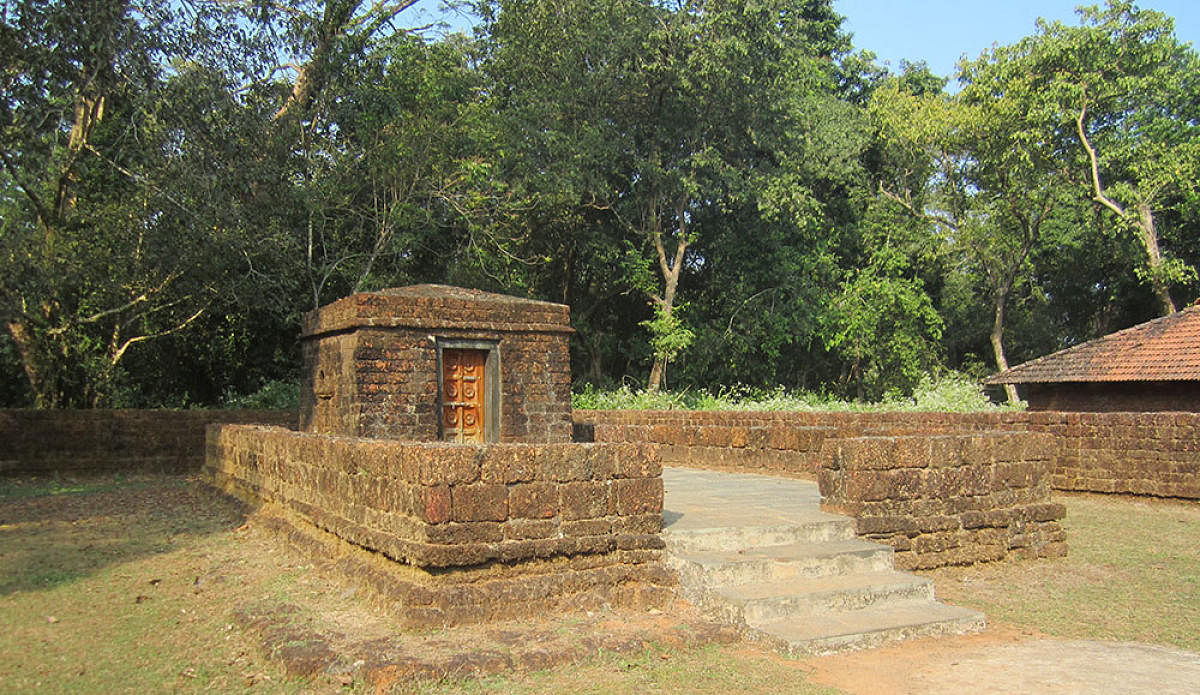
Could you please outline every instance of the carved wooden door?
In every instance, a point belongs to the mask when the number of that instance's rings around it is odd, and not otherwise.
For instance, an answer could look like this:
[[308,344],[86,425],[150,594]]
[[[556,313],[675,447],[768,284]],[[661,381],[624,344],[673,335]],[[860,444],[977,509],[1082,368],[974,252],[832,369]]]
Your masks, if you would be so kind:
[[443,355],[442,396],[443,440],[463,443],[484,443],[485,437],[484,368],[488,351],[469,349],[444,349]]

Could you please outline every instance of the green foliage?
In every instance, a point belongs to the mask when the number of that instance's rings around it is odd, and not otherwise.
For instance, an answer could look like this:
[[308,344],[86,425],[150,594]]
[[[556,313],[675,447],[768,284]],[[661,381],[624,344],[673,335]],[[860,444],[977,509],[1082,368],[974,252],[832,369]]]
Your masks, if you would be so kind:
[[1191,267],[1160,245],[1162,240],[1180,241],[1172,227],[1181,203],[1197,190],[1200,168],[1200,125],[1195,118],[1200,102],[1200,54],[1175,38],[1172,19],[1161,13],[1142,9],[1125,0],[1109,0],[1104,7],[1082,7],[1079,26],[1040,21],[1037,33],[1010,46],[1001,46],[962,66],[963,99],[984,106],[1001,102],[1009,105],[1001,115],[1012,132],[1013,152],[1050,148],[1057,187],[1085,198],[1095,207],[1095,222],[1140,241],[1141,253],[1129,263],[1157,295],[1162,313],[1173,310],[1170,287],[1193,278]]
[[295,375],[302,313],[352,292],[420,282],[443,282],[568,303],[572,308],[572,357],[578,381],[600,385],[671,367],[671,383],[698,403],[736,383],[763,390],[763,408],[809,389],[874,400],[920,390],[922,374],[948,367],[982,375],[991,363],[1021,361],[1151,317],[1154,307],[1200,294],[1200,122],[1200,58],[1175,38],[1170,18],[1121,0],[1081,11],[1078,26],[1043,22],[1030,37],[962,63],[954,96],[922,63],[903,64],[895,75],[852,46],[831,1],[479,0],[471,4],[483,20],[474,36],[430,37],[398,25],[405,2],[115,2],[88,11],[54,0],[14,0],[0,15],[0,401],[49,407],[216,405],[249,385],[264,384],[263,403],[289,401],[270,384]]
[[243,108],[235,108],[220,56],[240,49],[238,34],[226,24],[237,16],[217,7],[201,7],[185,22],[165,2],[113,3],[85,12],[70,4],[26,0],[15,4],[0,17],[5,84],[0,111],[0,262],[0,313],[28,382],[34,404],[45,407],[112,405],[117,400],[126,357],[153,340],[185,331],[208,310],[217,296],[238,286],[242,260],[252,256],[251,243],[231,221],[246,180],[228,167],[247,155],[243,126],[253,117]]
[[871,264],[850,274],[826,315],[826,343],[830,349],[844,356],[849,364],[848,378],[855,386],[860,398],[866,395],[877,397],[888,391],[911,391],[923,372],[934,365],[943,324],[919,278],[905,277],[905,261],[895,250],[882,247],[874,252]]
[[300,391],[299,384],[295,381],[273,380],[266,383],[255,392],[243,395],[227,392],[220,407],[236,409],[298,410],[300,403]]
[[695,336],[694,332],[686,327],[679,316],[679,312],[683,311],[685,307],[678,304],[670,314],[661,306],[655,308],[654,318],[639,323],[651,333],[651,347],[655,356],[667,362],[673,361],[692,344]]
[[854,412],[923,411],[934,412],[976,412],[1024,407],[1024,403],[1014,406],[998,406],[990,401],[977,380],[956,372],[944,372],[936,375],[922,374],[910,398],[896,393],[875,401],[843,400],[827,394],[781,388],[765,389],[740,385],[720,388],[715,394],[705,389],[655,392],[633,389],[626,384],[614,389],[603,390],[587,385],[572,394],[572,404],[575,409],[586,410],[704,410]]

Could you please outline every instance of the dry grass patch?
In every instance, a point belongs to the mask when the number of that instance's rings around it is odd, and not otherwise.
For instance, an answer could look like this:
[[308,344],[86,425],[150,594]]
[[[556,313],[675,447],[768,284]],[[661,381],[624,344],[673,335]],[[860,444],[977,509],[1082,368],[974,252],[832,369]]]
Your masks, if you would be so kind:
[[1067,558],[1031,561],[1011,561],[965,568],[949,568],[925,573],[935,579],[939,597],[984,611],[991,621],[1011,623],[1061,637],[1147,642],[1200,652],[1200,503],[1113,496],[1056,493],[1069,509],[1065,522],[1070,550]]
[[[298,629],[345,635],[358,641],[402,632],[345,583],[282,545],[275,537],[247,524],[245,510],[192,479],[171,476],[107,477],[80,481],[0,480],[0,692],[369,692],[360,677],[320,676],[316,681],[289,678],[278,662],[263,654],[260,636],[239,626],[233,615],[239,605],[293,606]],[[986,611],[991,620],[1064,637],[1134,640],[1200,651],[1200,504],[1091,496],[1065,496],[1071,555],[1065,558],[933,571],[941,597]],[[833,693],[812,683],[805,664],[736,644],[687,649],[652,645],[637,654],[607,654],[581,664],[532,673],[441,683],[398,682],[397,692],[452,693],[775,693]],[[412,640],[446,640],[450,635],[407,633]]]
[[649,693],[688,693],[706,695],[729,695],[733,693],[817,695],[832,695],[842,691],[808,682],[808,672],[801,663],[743,646],[714,645],[689,651],[649,649],[642,654],[622,657],[614,655],[571,667],[533,673],[446,683],[416,685],[412,692],[439,695],[497,693],[521,695],[570,693],[574,695],[645,695]]
[[238,692],[252,687],[261,692],[297,692],[310,684],[287,679],[278,667],[262,657],[229,619],[234,602],[285,589],[291,580],[271,561],[273,550],[237,531],[244,519],[241,509],[192,481],[173,476],[107,477],[76,481],[39,480],[5,481],[0,491],[0,692]]
[[[263,651],[263,635],[242,627],[234,612],[247,607],[286,608],[287,638],[335,649],[396,637],[404,648],[454,648],[466,638],[470,650],[472,630],[404,632],[341,577],[286,547],[242,508],[195,480],[174,476],[105,477],[82,480],[0,480],[0,692],[374,692],[358,673],[324,673],[313,680],[289,678],[282,664]],[[398,681],[395,692],[634,693],[831,692],[806,683],[806,673],[793,662],[732,644],[691,650],[650,645],[641,654],[606,654],[582,664],[501,678],[435,683]],[[595,620],[567,617],[540,629],[585,630]],[[305,644],[273,643],[271,648],[285,650]]]

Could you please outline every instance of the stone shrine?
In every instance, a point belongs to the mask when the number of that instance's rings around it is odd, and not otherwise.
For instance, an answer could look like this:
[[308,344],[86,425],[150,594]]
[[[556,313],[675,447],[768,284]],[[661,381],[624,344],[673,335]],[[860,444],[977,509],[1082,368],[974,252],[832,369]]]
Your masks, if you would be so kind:
[[302,333],[303,362],[300,424],[302,431],[360,437],[467,443],[550,443],[571,441],[569,337],[569,306],[441,285],[419,285],[351,295],[307,314]]

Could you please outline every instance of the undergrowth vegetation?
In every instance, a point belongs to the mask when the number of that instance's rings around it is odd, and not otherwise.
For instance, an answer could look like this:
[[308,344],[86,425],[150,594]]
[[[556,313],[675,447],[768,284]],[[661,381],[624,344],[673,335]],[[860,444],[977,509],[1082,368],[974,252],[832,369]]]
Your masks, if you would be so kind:
[[978,382],[960,373],[950,372],[936,376],[924,375],[910,397],[894,392],[875,402],[844,400],[825,393],[780,388],[767,389],[745,386],[722,387],[714,393],[705,389],[655,392],[634,389],[626,385],[611,389],[599,389],[587,384],[581,391],[573,393],[572,404],[575,409],[592,410],[731,410],[754,411],[834,411],[857,412],[907,411],[974,412],[993,410],[1012,410],[1013,406],[996,404],[991,401]]

